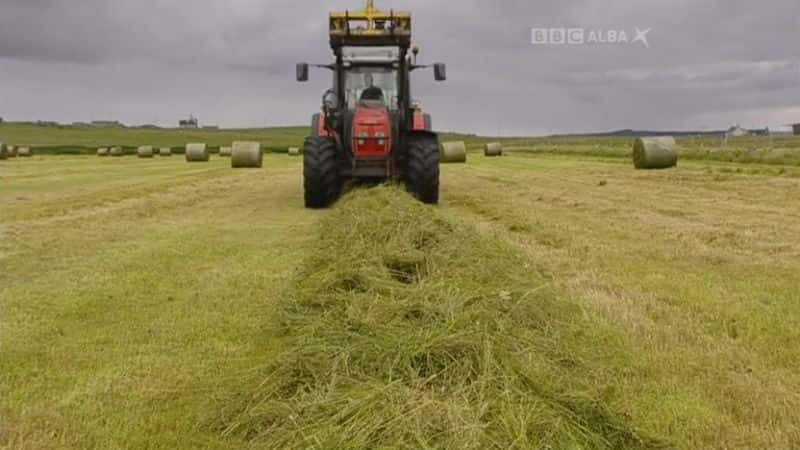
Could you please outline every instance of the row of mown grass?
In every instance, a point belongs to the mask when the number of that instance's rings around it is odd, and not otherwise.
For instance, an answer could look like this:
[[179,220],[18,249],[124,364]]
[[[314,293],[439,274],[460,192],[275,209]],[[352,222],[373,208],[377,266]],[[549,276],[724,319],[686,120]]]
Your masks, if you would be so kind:
[[624,349],[617,334],[600,323],[577,303],[554,292],[521,253],[499,239],[480,235],[476,230],[418,202],[394,187],[380,187],[352,194],[321,219],[314,248],[279,301],[264,345],[282,350],[281,356],[263,368],[242,376],[239,395],[217,399],[220,409],[210,421],[223,436],[240,438],[259,448],[651,448],[665,445],[665,439],[615,409],[615,380],[635,358]]

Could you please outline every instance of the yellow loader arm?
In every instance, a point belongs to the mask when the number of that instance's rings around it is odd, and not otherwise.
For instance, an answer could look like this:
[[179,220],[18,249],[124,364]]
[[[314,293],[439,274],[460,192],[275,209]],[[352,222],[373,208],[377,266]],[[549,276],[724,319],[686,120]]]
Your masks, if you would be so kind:
[[397,46],[409,48],[411,40],[411,16],[410,12],[382,11],[374,7],[374,0],[367,0],[366,6],[363,10],[357,11],[331,12],[330,17],[330,35],[331,45],[334,49],[344,46]]

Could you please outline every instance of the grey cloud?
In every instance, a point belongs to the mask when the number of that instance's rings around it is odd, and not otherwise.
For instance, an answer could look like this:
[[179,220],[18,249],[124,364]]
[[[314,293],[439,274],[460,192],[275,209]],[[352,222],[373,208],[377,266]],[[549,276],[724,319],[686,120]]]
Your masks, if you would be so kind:
[[[596,130],[633,127],[664,128],[725,125],[739,114],[748,117],[786,117],[786,123],[800,119],[792,116],[800,104],[800,61],[795,47],[800,38],[800,1],[772,0],[758,5],[746,0],[622,0],[612,3],[596,0],[533,2],[526,0],[477,1],[375,0],[384,9],[411,10],[415,15],[415,34],[425,61],[444,61],[450,65],[448,84],[435,84],[430,73],[415,74],[415,92],[440,128],[479,132],[515,134]],[[330,9],[360,8],[362,0],[319,1],[245,0],[177,2],[173,0],[0,0],[0,116],[22,119],[81,120],[112,116],[124,121],[174,123],[180,116],[194,112],[205,122],[226,126],[306,123],[330,81],[328,72],[315,72],[309,85],[297,85],[291,80],[296,61],[329,62],[326,15]],[[639,45],[604,45],[573,47],[533,46],[530,42],[530,27],[584,27],[592,29],[650,27],[650,49]],[[660,106],[643,110],[642,104]]]

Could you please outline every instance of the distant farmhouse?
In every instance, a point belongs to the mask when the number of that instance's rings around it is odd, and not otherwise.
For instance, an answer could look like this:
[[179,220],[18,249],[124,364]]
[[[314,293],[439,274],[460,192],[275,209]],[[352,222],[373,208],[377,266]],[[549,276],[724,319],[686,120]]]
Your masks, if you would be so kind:
[[108,127],[117,127],[122,126],[122,123],[118,121],[104,120],[97,120],[91,122],[92,127],[93,126]]
[[725,134],[730,137],[739,137],[748,135],[748,131],[738,125],[735,125],[727,130]]
[[797,136],[800,136],[800,123],[796,123],[796,124],[791,125],[793,130],[793,134]]
[[759,129],[745,129],[738,125],[735,125],[727,130],[725,134],[728,137],[754,136],[769,136],[770,132],[769,128]]
[[190,129],[194,129],[199,128],[199,122],[197,118],[193,116],[190,115],[189,119],[185,120],[180,120],[179,123],[179,127],[181,128]]

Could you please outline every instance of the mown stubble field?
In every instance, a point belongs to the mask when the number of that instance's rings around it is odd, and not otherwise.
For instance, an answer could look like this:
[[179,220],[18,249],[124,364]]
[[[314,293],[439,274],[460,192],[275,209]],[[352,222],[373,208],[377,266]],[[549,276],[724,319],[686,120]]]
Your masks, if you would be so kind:
[[[281,339],[270,330],[274,308],[319,240],[316,224],[332,212],[303,210],[301,161],[284,155],[266,155],[264,170],[231,171],[228,161],[215,157],[207,164],[186,164],[181,156],[148,160],[83,156],[45,156],[0,162],[0,262],[2,433],[0,445],[10,448],[237,448],[247,445],[269,447],[269,442],[251,440],[253,433],[226,434],[217,414],[231,398],[246,398],[254,387],[246,382],[281,354]],[[523,254],[532,274],[543,275],[556,298],[579,305],[587,321],[618,336],[586,350],[604,356],[585,380],[596,399],[638,429],[657,437],[665,446],[683,448],[795,448],[800,446],[800,193],[799,169],[690,160],[671,171],[635,172],[626,159],[518,153],[493,159],[470,153],[468,164],[443,166],[441,205],[434,208],[438,215],[506,243]],[[565,355],[562,363],[580,365],[581,361]],[[314,446],[298,437],[298,447]]]

